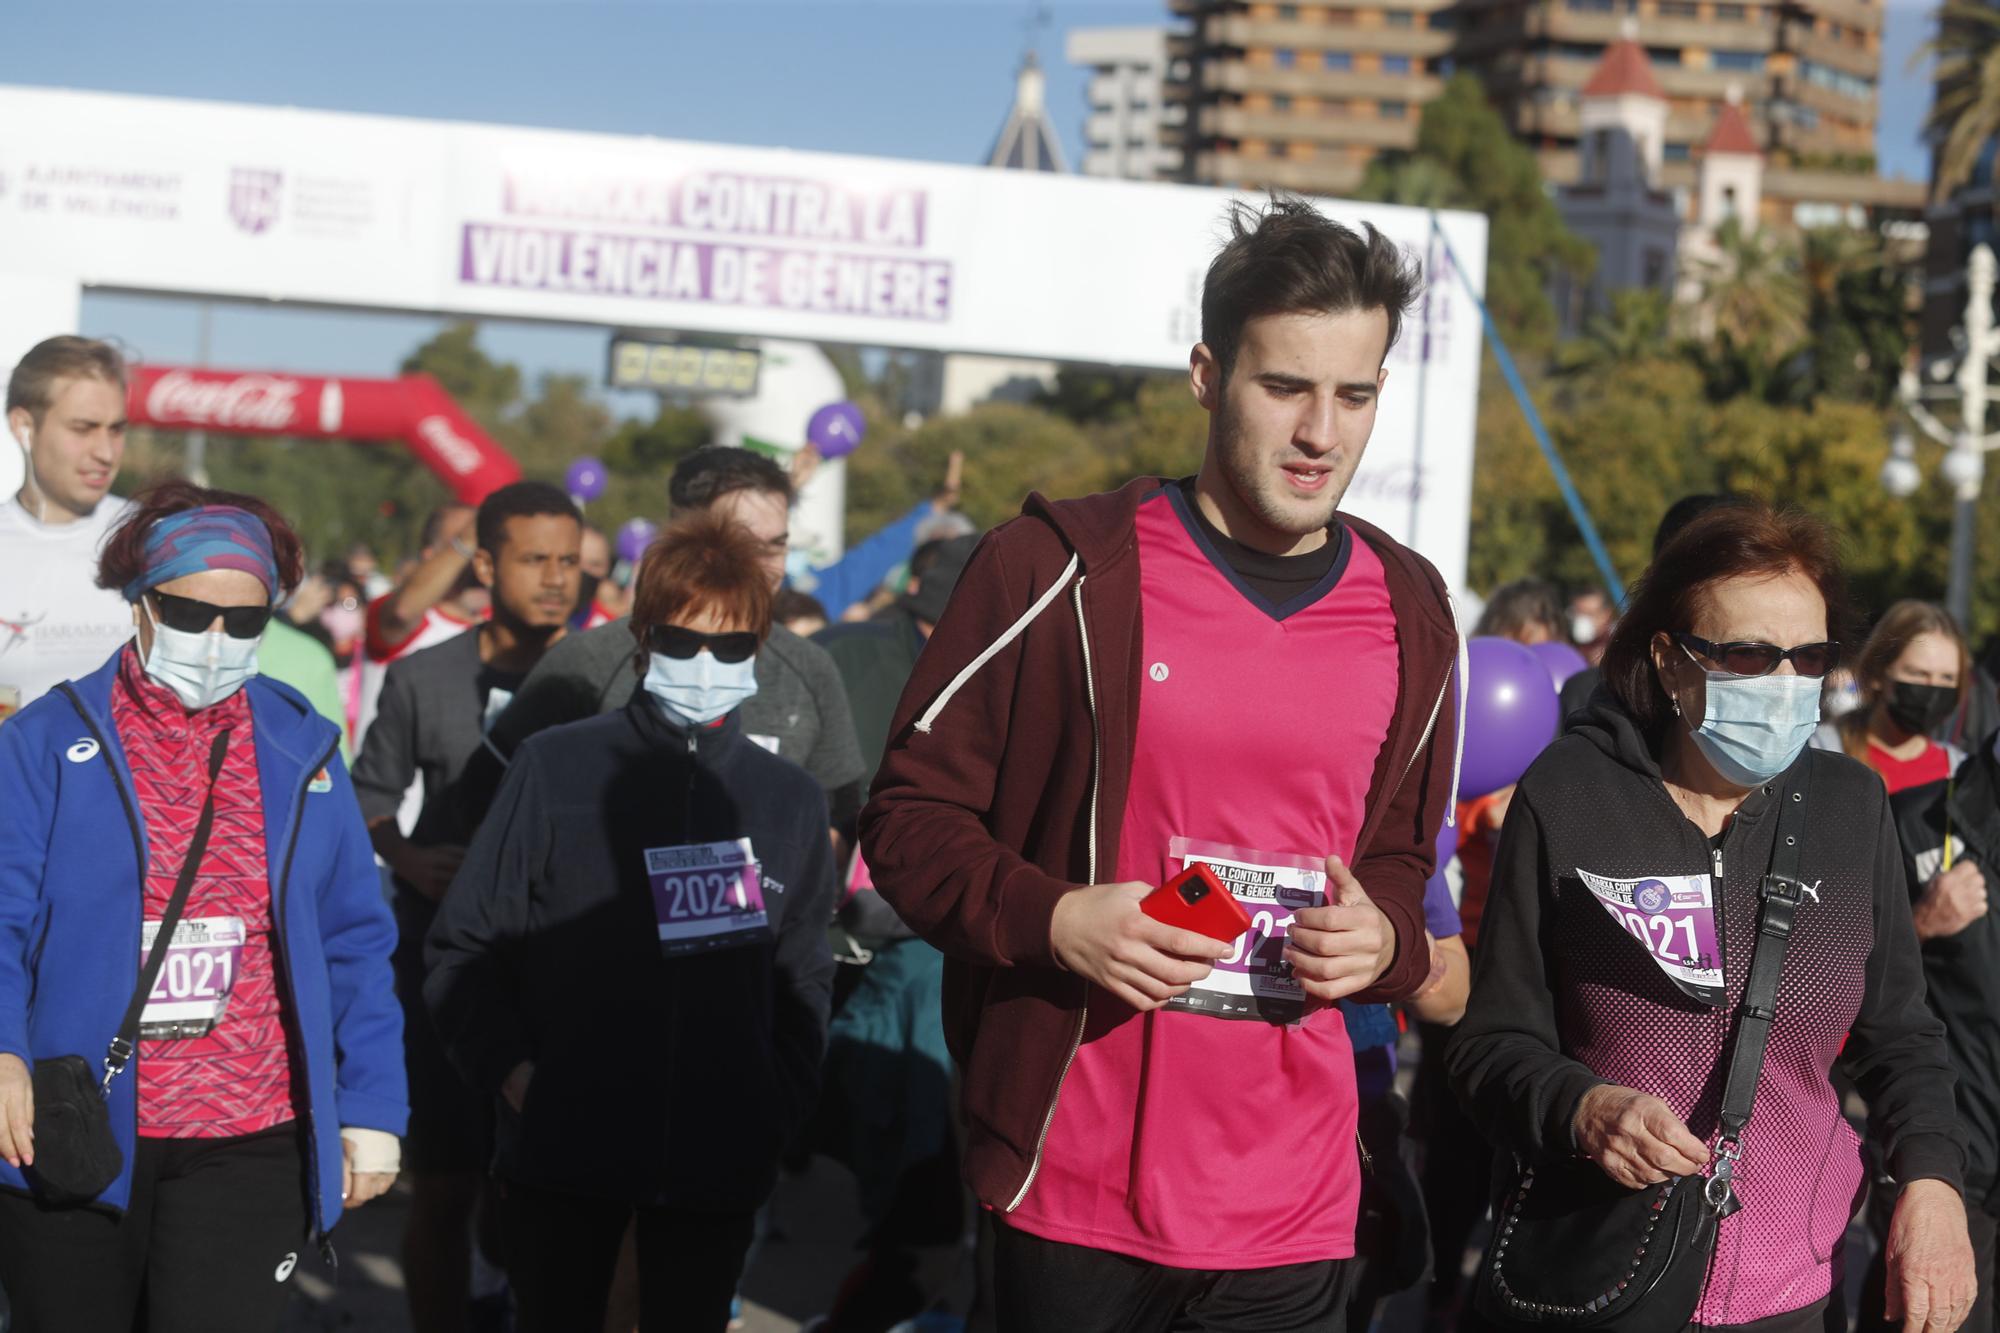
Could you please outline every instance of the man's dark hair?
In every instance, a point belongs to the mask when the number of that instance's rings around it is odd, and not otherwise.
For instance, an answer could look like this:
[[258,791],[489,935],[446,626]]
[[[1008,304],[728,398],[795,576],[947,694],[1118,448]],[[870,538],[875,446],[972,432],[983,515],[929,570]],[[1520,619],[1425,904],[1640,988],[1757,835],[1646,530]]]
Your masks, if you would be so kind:
[[796,496],[787,470],[767,455],[745,448],[730,446],[708,446],[691,453],[674,468],[669,485],[670,508],[675,516],[705,510],[730,493],[748,490],[782,495],[789,507]]
[[1696,519],[1716,508],[1728,505],[1749,503],[1749,497],[1732,493],[1699,493],[1682,497],[1669,507],[1658,524],[1653,541],[1653,553],[1656,558],[1677,535]]
[[573,501],[558,486],[538,481],[521,481],[503,487],[489,494],[478,508],[475,526],[477,546],[495,556],[499,553],[507,537],[506,525],[509,519],[545,516],[567,517],[582,525],[582,515]]
[[1228,212],[1231,236],[1209,265],[1203,286],[1201,337],[1217,361],[1224,386],[1232,372],[1245,324],[1254,317],[1285,313],[1341,313],[1381,309],[1388,314],[1388,337],[1383,354],[1396,343],[1403,318],[1422,292],[1421,267],[1368,222],[1358,232],[1332,220],[1299,197],[1274,192],[1262,210],[1234,201]]

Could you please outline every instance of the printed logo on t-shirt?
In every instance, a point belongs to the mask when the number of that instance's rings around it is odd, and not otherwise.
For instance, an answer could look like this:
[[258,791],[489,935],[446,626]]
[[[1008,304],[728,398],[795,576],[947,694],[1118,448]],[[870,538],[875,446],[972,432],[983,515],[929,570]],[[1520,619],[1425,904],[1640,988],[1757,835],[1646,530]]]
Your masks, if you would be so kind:
[[1679,990],[1707,1004],[1720,1004],[1724,998],[1723,977],[1715,930],[1713,885],[1711,875],[1660,875],[1616,880],[1578,868],[1576,874],[1620,927],[1642,944],[1653,961]]
[[1165,682],[1170,674],[1168,666],[1163,662],[1154,662],[1149,669],[1150,678],[1155,682]]

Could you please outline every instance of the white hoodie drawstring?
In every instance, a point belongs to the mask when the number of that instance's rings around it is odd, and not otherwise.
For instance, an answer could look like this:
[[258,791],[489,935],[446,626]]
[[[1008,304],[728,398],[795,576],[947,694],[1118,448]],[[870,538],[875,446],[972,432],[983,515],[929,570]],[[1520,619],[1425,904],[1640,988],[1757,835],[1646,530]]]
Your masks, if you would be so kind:
[[1080,569],[1080,557],[1073,554],[1060,577],[1002,634],[957,674],[913,726],[918,733],[929,734],[936,719],[955,694],[985,665],[1002,651],[1016,638],[1051,604],[1055,601]]

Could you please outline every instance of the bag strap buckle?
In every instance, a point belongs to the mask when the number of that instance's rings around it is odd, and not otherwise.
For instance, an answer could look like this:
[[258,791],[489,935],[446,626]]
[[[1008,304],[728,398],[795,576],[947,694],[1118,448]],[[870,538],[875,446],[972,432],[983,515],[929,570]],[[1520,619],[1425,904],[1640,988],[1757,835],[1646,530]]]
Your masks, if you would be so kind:
[[99,1092],[107,1098],[112,1081],[128,1064],[135,1048],[134,1043],[121,1035],[110,1042],[104,1062],[104,1073]]
[[1734,1137],[1724,1136],[1716,1143],[1713,1170],[1704,1184],[1704,1197],[1711,1208],[1717,1210],[1719,1216],[1729,1216],[1741,1207],[1741,1202],[1734,1192],[1733,1181],[1735,1166],[1741,1156],[1740,1144]]

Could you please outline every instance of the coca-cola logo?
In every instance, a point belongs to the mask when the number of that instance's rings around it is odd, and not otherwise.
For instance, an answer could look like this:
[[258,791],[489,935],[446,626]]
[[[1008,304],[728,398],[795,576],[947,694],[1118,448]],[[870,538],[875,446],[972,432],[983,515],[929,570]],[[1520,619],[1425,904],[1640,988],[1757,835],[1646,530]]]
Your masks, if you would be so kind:
[[147,414],[152,421],[165,424],[170,422],[246,431],[283,432],[294,427],[298,399],[303,385],[295,379],[258,374],[219,378],[198,378],[188,372],[177,370],[163,375],[147,394]]
[[417,424],[416,431],[419,438],[431,447],[441,461],[455,473],[468,476],[478,470],[482,460],[479,448],[454,430],[449,420],[443,414],[423,417]]

